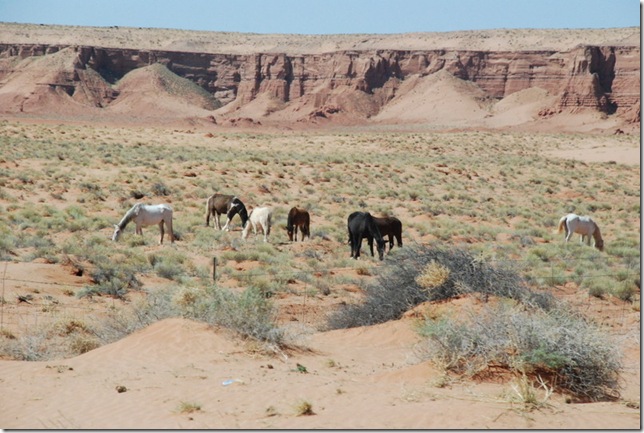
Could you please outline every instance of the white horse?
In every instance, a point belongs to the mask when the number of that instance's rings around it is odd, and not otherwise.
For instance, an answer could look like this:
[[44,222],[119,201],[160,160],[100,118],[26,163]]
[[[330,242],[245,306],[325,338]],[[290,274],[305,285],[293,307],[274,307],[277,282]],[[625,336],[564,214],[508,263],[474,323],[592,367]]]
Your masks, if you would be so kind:
[[270,233],[272,214],[272,209],[269,207],[259,207],[251,210],[249,217],[248,223],[244,227],[242,231],[242,238],[246,240],[251,224],[253,229],[255,236],[257,236],[257,226],[260,225],[262,229],[264,238],[264,242],[267,242],[267,238]]
[[580,243],[586,241],[586,244],[590,246],[590,236],[594,237],[594,245],[599,251],[603,251],[604,244],[599,227],[589,216],[579,216],[573,213],[571,213],[561,218],[558,227],[558,234],[565,230],[565,240],[567,243],[574,233],[580,234]]
[[159,244],[163,244],[164,232],[164,224],[168,231],[172,243],[174,243],[174,235],[172,227],[172,216],[173,210],[169,205],[165,204],[150,205],[137,203],[128,211],[119,223],[115,226],[115,230],[112,237],[112,241],[117,241],[123,231],[129,222],[134,221],[136,225],[136,234],[142,235],[142,227],[157,224],[159,225],[161,237]]

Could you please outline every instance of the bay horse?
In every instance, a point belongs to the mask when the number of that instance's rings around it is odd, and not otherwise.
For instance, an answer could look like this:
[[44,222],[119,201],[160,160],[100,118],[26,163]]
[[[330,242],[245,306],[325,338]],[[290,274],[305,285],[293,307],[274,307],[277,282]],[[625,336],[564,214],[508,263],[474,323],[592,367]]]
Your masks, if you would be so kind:
[[264,238],[264,242],[267,242],[267,238],[270,233],[272,216],[272,209],[269,207],[258,207],[254,208],[250,211],[248,223],[245,226],[242,231],[242,238],[245,239],[247,238],[250,227],[252,226],[253,232],[257,237],[257,227],[261,226]]
[[159,244],[163,244],[164,232],[164,224],[167,229],[172,243],[174,243],[174,235],[172,227],[172,218],[173,210],[169,205],[165,204],[149,205],[141,203],[137,203],[128,211],[118,224],[114,226],[115,230],[112,236],[112,241],[117,241],[125,227],[133,220],[136,225],[135,233],[142,236],[142,227],[158,224],[160,229],[160,239]]
[[375,238],[380,261],[384,258],[385,242],[373,217],[370,213],[357,211],[350,214],[347,221],[347,225],[349,234],[349,241],[351,245],[351,257],[359,260],[362,239],[367,238],[372,257],[374,256],[373,245],[373,241]]
[[298,227],[300,227],[302,236],[301,239],[302,242],[307,235],[310,240],[310,216],[308,211],[304,209],[293,207],[289,212],[287,219],[287,224],[286,228],[289,239],[292,243],[293,240],[297,241],[297,235]]
[[[248,214],[245,206],[238,197],[231,195],[227,195],[216,193],[208,198],[206,208],[206,226],[209,226],[210,219],[211,215],[215,217],[215,225],[217,229],[228,231],[230,222],[235,215],[239,213],[242,223],[242,228],[245,226],[248,220]],[[222,229],[220,222],[220,215],[226,214],[227,218],[226,223]]]
[[561,217],[558,226],[558,234],[565,230],[565,240],[567,243],[574,233],[580,234],[580,242],[584,242],[585,239],[587,245],[590,246],[590,236],[592,236],[594,240],[594,245],[599,251],[603,251],[604,247],[604,242],[598,225],[588,216],[579,216],[573,213]]
[[382,236],[388,236],[389,246],[389,250],[393,249],[394,241],[394,236],[396,240],[399,248],[403,246],[401,234],[402,234],[402,225],[401,221],[397,218],[392,216],[388,216],[384,217],[372,217],[378,226],[379,229]]

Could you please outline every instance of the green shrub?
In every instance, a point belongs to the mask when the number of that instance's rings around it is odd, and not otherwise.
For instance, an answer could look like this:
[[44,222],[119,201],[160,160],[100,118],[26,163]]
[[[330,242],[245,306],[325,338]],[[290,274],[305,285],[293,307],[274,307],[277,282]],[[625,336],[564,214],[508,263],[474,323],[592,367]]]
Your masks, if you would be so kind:
[[130,289],[137,289],[142,286],[141,282],[136,278],[135,269],[126,265],[113,264],[109,259],[105,259],[94,264],[97,266],[89,273],[95,286],[86,286],[78,292],[76,296],[81,298],[98,294],[112,296],[123,299]]

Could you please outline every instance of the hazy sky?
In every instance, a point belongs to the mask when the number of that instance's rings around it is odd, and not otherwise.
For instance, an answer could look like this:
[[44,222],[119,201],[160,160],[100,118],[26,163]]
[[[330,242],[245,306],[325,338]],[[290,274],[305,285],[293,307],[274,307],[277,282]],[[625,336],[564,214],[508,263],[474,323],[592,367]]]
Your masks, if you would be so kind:
[[640,26],[640,2],[632,0],[368,0],[53,0],[0,0],[0,21],[41,24],[58,24],[105,27],[113,26],[167,28],[218,31],[264,33],[315,34],[369,33],[399,33],[423,31],[444,31],[512,28],[600,28]]

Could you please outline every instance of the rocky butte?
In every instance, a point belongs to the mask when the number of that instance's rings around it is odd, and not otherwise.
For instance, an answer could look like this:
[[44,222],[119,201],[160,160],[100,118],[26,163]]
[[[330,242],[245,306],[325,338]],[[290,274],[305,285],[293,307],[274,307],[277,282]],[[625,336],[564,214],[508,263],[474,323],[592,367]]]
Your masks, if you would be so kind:
[[[161,118],[190,118],[219,125],[288,123],[304,125],[389,123],[397,110],[413,104],[417,114],[397,117],[408,123],[430,123],[438,94],[446,89],[466,101],[457,109],[475,106],[466,126],[483,126],[496,115],[495,104],[513,95],[537,89],[541,97],[531,121],[587,110],[598,112],[621,128],[640,130],[640,65],[639,28],[609,29],[597,41],[580,36],[574,46],[549,46],[529,31],[456,32],[450,40],[445,34],[392,35],[388,36],[363,35],[320,37],[189,32],[157,31],[157,46],[152,43],[152,29],[102,29],[0,24],[0,112],[6,115],[97,116],[141,115],[141,110],[153,111],[145,116]],[[522,39],[536,42],[520,44]]]

